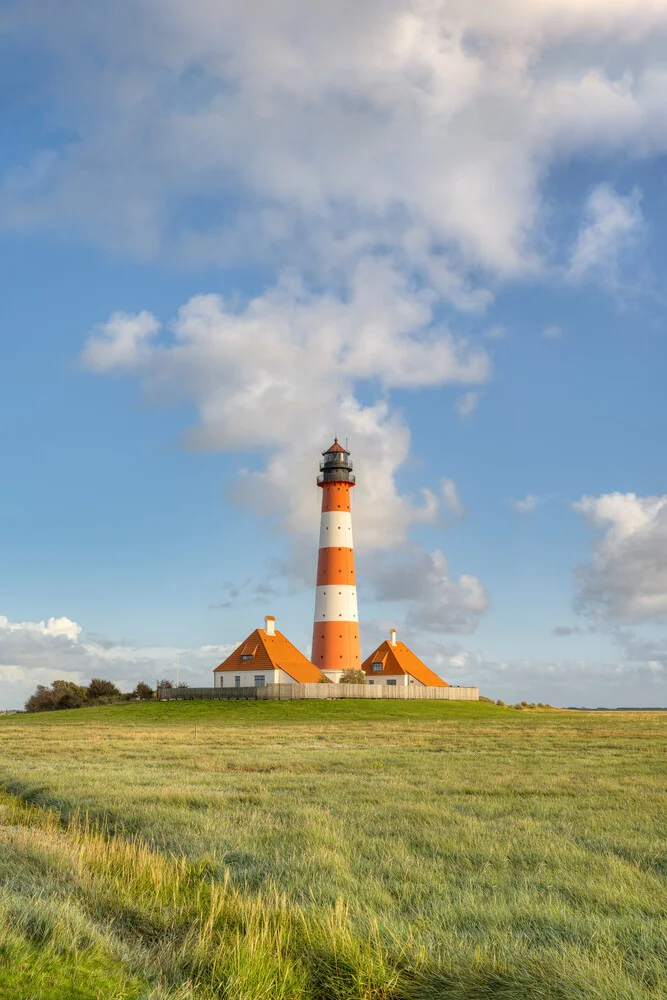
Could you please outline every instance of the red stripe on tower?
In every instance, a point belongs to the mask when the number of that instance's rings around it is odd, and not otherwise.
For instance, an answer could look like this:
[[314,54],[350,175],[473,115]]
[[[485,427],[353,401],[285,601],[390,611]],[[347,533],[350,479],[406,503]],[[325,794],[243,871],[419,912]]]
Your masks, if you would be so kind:
[[361,663],[350,502],[350,490],[356,484],[349,452],[341,446],[336,438],[334,444],[324,452],[317,481],[322,491],[322,506],[312,650],[312,662],[328,675],[331,680],[338,680],[343,670],[359,668]]

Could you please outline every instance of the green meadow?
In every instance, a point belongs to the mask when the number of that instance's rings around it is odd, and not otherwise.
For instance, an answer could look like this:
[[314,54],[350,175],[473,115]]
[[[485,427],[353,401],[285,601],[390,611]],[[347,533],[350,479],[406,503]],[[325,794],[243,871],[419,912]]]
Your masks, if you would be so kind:
[[341,702],[187,702],[132,704],[0,719],[0,996],[26,1000],[121,1000],[125,998],[263,1000],[654,1000],[667,997],[667,811],[665,798],[667,715],[658,713],[592,713],[505,709],[481,703]]

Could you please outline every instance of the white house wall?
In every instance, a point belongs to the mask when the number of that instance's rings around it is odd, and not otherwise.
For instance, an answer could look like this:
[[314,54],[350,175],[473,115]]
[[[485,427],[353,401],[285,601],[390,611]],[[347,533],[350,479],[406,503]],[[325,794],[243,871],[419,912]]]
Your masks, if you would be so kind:
[[280,668],[268,669],[255,668],[251,670],[229,670],[214,672],[214,687],[236,687],[235,678],[240,677],[239,687],[255,687],[255,676],[264,676],[266,685],[275,683],[284,684],[296,683],[293,678]]
[[255,676],[264,676],[265,680],[265,684],[284,683],[284,681],[278,679],[278,674],[283,672],[275,669],[262,669],[257,668],[249,670],[224,670],[213,675],[215,679],[214,684],[215,687],[236,687],[235,677],[240,677],[239,687],[255,687]]
[[398,675],[388,675],[379,673],[374,676],[371,674],[367,676],[367,683],[371,683],[375,685],[382,684],[387,684],[388,681],[395,681],[395,686],[406,686],[410,684],[416,685],[421,687],[425,686],[421,682],[409,675],[404,674]]
[[[405,674],[397,675],[387,675],[379,673],[375,675],[367,675],[366,683],[375,685],[386,684],[388,680],[396,681],[396,686],[405,686],[412,684],[421,687],[425,686],[421,682],[410,676]],[[344,671],[328,671],[326,670],[322,672],[334,683],[339,683]]]

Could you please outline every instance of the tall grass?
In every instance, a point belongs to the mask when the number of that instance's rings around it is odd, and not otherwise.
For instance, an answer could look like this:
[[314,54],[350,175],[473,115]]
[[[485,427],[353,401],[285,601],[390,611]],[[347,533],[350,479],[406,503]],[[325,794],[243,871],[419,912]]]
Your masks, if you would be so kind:
[[169,706],[169,714],[83,710],[56,721],[12,720],[0,727],[0,767],[9,793],[0,798],[0,900],[6,931],[0,938],[0,995],[37,998],[56,996],[311,1000],[524,998],[645,1000],[667,996],[664,810],[664,722],[658,717],[556,715],[467,708],[399,714],[393,711],[363,719],[347,708],[323,718],[317,712],[286,716],[230,706]]

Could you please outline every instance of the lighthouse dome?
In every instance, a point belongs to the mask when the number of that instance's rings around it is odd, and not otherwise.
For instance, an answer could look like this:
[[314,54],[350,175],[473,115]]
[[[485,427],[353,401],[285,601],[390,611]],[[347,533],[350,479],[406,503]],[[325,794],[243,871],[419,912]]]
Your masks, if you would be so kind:
[[349,456],[349,451],[342,447],[336,438],[332,446],[322,453],[322,460],[320,464],[320,474],[318,478],[318,484],[334,481],[354,483],[353,464]]

